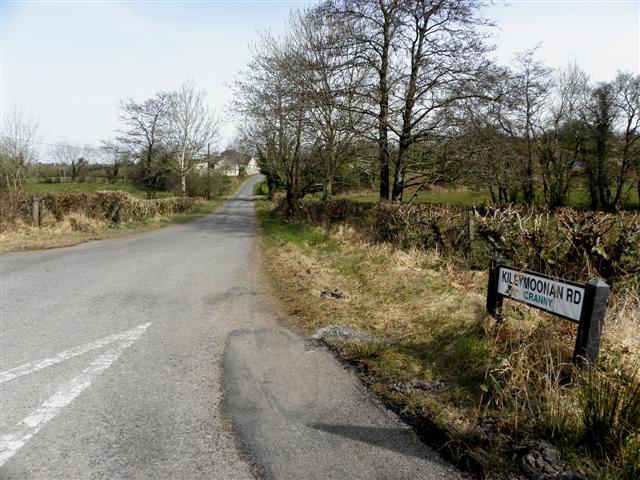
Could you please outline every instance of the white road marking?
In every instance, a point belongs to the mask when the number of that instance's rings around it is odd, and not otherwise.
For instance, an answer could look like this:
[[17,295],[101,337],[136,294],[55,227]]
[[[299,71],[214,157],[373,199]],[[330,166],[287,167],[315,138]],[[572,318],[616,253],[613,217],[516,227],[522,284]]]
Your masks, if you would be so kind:
[[118,359],[122,352],[137,340],[144,332],[151,323],[147,323],[122,334],[117,344],[91,362],[91,364],[76,377],[69,381],[50,397],[37,409],[16,425],[12,431],[0,438],[0,467],[14,455],[35,435],[66,406],[91,385],[93,380],[108,368],[112,363]]
[[134,333],[139,331],[143,332],[151,324],[148,323],[134,328],[125,332],[114,334],[84,345],[66,350],[53,357],[29,363],[1,372],[0,373],[0,383],[2,383],[34,372],[83,354],[93,350],[101,348],[111,343],[128,339]]

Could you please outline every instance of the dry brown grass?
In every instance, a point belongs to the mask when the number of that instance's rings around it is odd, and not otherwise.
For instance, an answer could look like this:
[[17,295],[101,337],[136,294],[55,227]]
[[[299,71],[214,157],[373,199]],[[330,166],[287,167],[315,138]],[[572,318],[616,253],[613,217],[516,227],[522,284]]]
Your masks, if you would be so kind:
[[168,213],[164,215],[158,214],[150,217],[123,222],[117,225],[108,220],[89,216],[82,212],[73,211],[65,214],[58,219],[51,215],[46,215],[43,219],[41,228],[35,227],[29,222],[22,220],[13,221],[11,228],[0,233],[0,253],[64,247],[71,246],[91,241],[111,239],[133,234],[140,234],[169,225],[183,223],[209,213],[223,203],[223,199],[216,199],[208,202],[199,201],[191,212],[175,214]]
[[[480,272],[445,270],[437,271],[427,267],[441,261],[435,256],[419,251],[405,252],[387,245],[365,245],[354,231],[341,227],[333,237],[339,244],[339,250],[332,253],[323,253],[317,256],[310,251],[290,243],[269,251],[270,259],[268,267],[287,287],[282,289],[288,299],[295,300],[297,310],[303,307],[304,316],[298,316],[296,325],[307,333],[329,323],[341,323],[374,333],[390,336],[400,341],[412,339],[432,329],[433,324],[429,319],[451,316],[462,322],[475,322],[484,299],[484,277]],[[346,295],[341,300],[320,299],[320,291],[338,289]]]
[[112,227],[109,222],[93,219],[79,213],[73,213],[64,217],[63,221],[46,223],[41,229],[19,222],[12,231],[0,233],[0,252],[6,252],[56,248],[70,246],[94,240],[114,238],[133,233],[142,233],[161,226],[166,225],[166,218],[157,218],[141,222],[134,222],[116,227]]
[[[295,328],[307,334],[329,324],[341,324],[391,339],[390,346],[354,341],[334,345],[342,355],[356,362],[372,391],[408,412],[427,416],[446,431],[457,448],[491,468],[491,476],[498,478],[514,442],[533,436],[541,436],[558,441],[570,459],[596,472],[601,460],[591,460],[586,450],[576,451],[582,426],[580,392],[570,380],[578,375],[570,363],[576,335],[575,325],[519,304],[507,302],[504,322],[499,324],[485,314],[486,273],[462,268],[434,253],[418,249],[402,250],[385,243],[372,244],[365,242],[359,233],[342,225],[329,231],[299,224],[278,223],[263,212],[265,266],[274,289]],[[602,356],[608,364],[620,358],[632,363],[640,357],[640,305],[637,292],[630,287],[627,291],[616,290],[608,312]],[[435,394],[393,391],[389,385],[414,380],[443,380],[451,385],[448,390]],[[489,435],[478,427],[486,417],[498,417],[497,433]],[[336,289],[344,292],[344,299],[320,298],[320,291]]]

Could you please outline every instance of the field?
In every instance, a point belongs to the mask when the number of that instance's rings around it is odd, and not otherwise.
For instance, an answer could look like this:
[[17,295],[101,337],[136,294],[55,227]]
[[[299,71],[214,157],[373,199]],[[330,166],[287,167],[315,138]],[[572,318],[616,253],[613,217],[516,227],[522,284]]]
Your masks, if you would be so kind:
[[[491,203],[491,196],[489,191],[485,189],[452,188],[434,187],[429,191],[420,193],[413,202],[417,204],[437,204],[461,206],[483,206]],[[576,208],[585,209],[589,207],[589,195],[587,189],[574,189],[570,191],[569,200],[568,205]],[[374,203],[378,201],[378,196],[377,192],[357,191],[352,192],[348,192],[337,195],[336,198],[347,198],[353,201],[363,203]],[[636,209],[640,209],[640,203],[638,196],[637,189],[630,189],[624,203],[625,208],[631,210]],[[412,193],[409,189],[402,198],[405,203],[412,197]]]
[[[53,193],[94,193],[100,191],[124,191],[141,198],[146,198],[146,192],[135,187],[131,182],[119,181],[113,182],[102,179],[104,181],[86,182],[76,182],[50,183],[40,182],[35,179],[30,179],[24,186],[24,191],[36,194]],[[169,197],[174,194],[171,192],[157,192],[157,197]]]

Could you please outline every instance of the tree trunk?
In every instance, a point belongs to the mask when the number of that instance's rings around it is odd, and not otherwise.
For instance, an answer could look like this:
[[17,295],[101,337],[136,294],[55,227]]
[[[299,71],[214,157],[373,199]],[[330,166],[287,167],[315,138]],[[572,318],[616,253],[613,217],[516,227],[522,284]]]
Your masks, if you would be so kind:
[[381,65],[379,73],[380,110],[378,118],[378,153],[379,173],[380,177],[379,182],[379,202],[387,202],[389,198],[389,180],[390,172],[389,163],[390,157],[389,153],[388,130],[389,94],[388,79],[389,57],[389,51],[391,43],[391,23],[392,15],[388,12],[384,12],[383,35],[383,42],[381,56]]
[[405,180],[406,160],[409,146],[405,138],[401,138],[398,153],[397,161],[394,172],[394,179],[392,195],[392,202],[400,204],[402,201]]
[[528,154],[526,169],[526,175],[525,182],[523,186],[524,200],[527,204],[532,205],[535,199],[535,194],[533,178],[533,162],[532,157],[530,151]]
[[588,183],[590,198],[590,203],[591,203],[590,207],[592,211],[598,210],[599,206],[599,200],[598,191],[596,187],[596,177],[595,172],[589,170],[588,175]]
[[507,203],[507,192],[505,187],[502,186],[498,188],[498,203],[503,205]]
[[275,188],[275,183],[270,175],[269,174],[266,178],[267,182],[268,194],[268,199],[269,201],[273,201]]
[[183,198],[185,195],[186,197],[186,176],[185,174],[181,174],[181,188]]
[[325,178],[323,185],[323,189],[322,202],[326,204],[329,201],[333,194],[333,179],[330,175]]
[[411,67],[404,105],[402,130],[399,141],[399,147],[396,166],[395,165],[394,180],[392,198],[395,203],[401,203],[405,183],[406,163],[410,146],[413,142],[412,125],[413,111],[415,104],[417,89],[417,84],[420,72],[421,58],[422,60],[424,39],[427,31],[428,22],[425,20],[421,26],[416,19],[417,36],[417,40],[414,44],[411,51]]
[[327,156],[324,170],[323,189],[322,201],[325,205],[329,201],[333,194],[333,176],[335,170],[336,160],[335,146],[334,143],[335,136],[332,131],[330,135],[329,135]]
[[295,197],[294,193],[291,188],[287,188],[286,193],[286,194],[287,216],[292,217],[295,211]]

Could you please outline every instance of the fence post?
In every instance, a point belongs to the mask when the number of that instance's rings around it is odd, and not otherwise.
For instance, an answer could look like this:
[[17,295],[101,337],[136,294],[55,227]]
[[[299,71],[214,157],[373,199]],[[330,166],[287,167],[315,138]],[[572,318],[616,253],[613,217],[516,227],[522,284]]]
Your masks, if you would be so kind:
[[467,223],[468,235],[469,243],[471,244],[474,240],[475,235],[474,216],[474,210],[471,210],[467,211]]
[[35,197],[32,197],[32,219],[34,226],[40,227],[40,200],[37,196],[33,196]]
[[585,294],[573,357],[573,362],[584,368],[595,364],[597,360],[600,348],[602,329],[606,310],[610,287],[603,281],[599,279],[593,279],[585,284]]
[[489,313],[498,320],[501,320],[500,310],[503,303],[503,297],[498,294],[499,272],[501,266],[507,263],[505,257],[497,256],[491,259],[488,280],[488,284],[486,308]]

